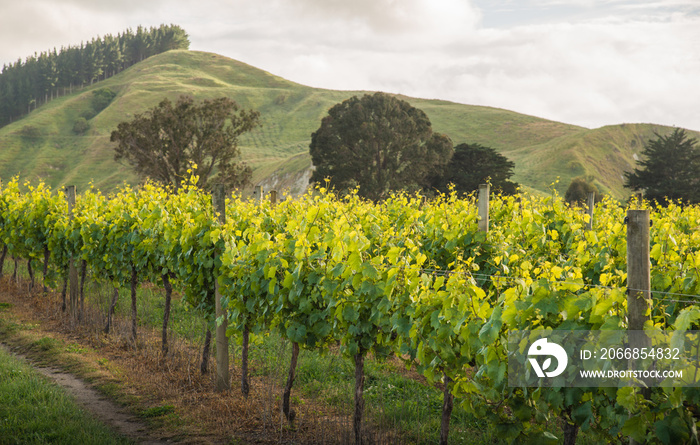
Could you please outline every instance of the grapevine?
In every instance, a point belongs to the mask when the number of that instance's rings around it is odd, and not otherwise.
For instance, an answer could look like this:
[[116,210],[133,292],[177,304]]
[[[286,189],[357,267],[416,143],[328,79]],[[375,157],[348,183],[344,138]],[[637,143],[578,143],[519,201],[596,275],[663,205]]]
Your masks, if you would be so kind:
[[[396,194],[381,203],[366,202],[353,193],[342,198],[322,188],[276,205],[229,196],[224,224],[217,222],[209,195],[197,189],[193,177],[175,191],[148,182],[139,188],[124,187],[107,197],[92,189],[79,193],[71,219],[63,195],[42,184],[20,186],[16,177],[0,188],[0,244],[3,252],[44,267],[44,284],[53,287],[66,278],[69,260],[83,260],[93,275],[132,290],[133,335],[136,339],[136,285],[146,281],[181,290],[189,305],[207,314],[212,326],[219,321],[214,316],[214,283],[218,281],[228,319],[228,334],[247,344],[250,335],[262,335],[275,330],[294,347],[283,403],[284,414],[292,421],[290,398],[297,354],[305,349],[326,350],[335,344],[356,366],[355,432],[361,434],[364,383],[363,364],[367,353],[379,357],[394,355],[420,371],[430,383],[445,385],[445,407],[457,402],[477,417],[488,419],[504,440],[555,442],[547,420],[560,417],[573,438],[579,429],[592,430],[611,441],[630,436],[639,441],[677,442],[696,437],[694,410],[700,402],[700,391],[688,388],[654,388],[646,399],[634,388],[520,388],[507,386],[508,332],[516,330],[616,330],[627,329],[625,207],[607,197],[596,205],[592,230],[587,230],[588,215],[553,196],[492,197],[490,231],[480,232],[475,198],[448,194],[426,201],[419,196]],[[644,204],[652,210],[651,255],[653,308],[649,328],[683,331],[700,327],[700,230],[700,206],[653,207]],[[244,370],[240,389],[247,395],[247,374]],[[443,432],[447,433],[449,412],[443,415]],[[163,353],[167,353],[167,337],[163,336]]]

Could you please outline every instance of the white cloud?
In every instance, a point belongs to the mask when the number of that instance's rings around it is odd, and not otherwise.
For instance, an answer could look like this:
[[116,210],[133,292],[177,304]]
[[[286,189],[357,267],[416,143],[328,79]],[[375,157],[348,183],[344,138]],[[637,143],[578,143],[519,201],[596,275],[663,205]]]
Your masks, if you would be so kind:
[[553,0],[272,0],[265,2],[250,0],[151,1],[25,0],[21,2],[2,0],[3,13],[0,18],[0,64],[46,49],[71,44],[138,25],[153,26],[162,23],[178,23],[189,32],[193,49],[217,52],[304,84],[326,88],[379,90],[503,108],[590,127],[625,122],[641,121],[684,126],[700,131],[700,86],[696,80],[700,67],[700,11],[695,0],[578,0],[572,3]]
[[436,33],[442,35],[448,35],[459,33],[462,29],[474,27],[479,18],[479,12],[466,0],[358,0],[350,2],[346,0],[302,0],[286,3],[290,10],[299,12],[301,16],[317,18],[335,23],[361,23],[366,26],[374,33],[378,35],[407,35],[428,32],[434,37]]
[[131,0],[112,1],[104,0],[26,0],[22,1],[0,0],[0,64],[12,63],[19,59],[23,60],[28,56],[64,46],[73,46],[106,34],[116,34],[128,28],[135,28],[139,25],[156,26],[164,22],[158,20],[159,11],[165,2],[158,0],[153,1]]

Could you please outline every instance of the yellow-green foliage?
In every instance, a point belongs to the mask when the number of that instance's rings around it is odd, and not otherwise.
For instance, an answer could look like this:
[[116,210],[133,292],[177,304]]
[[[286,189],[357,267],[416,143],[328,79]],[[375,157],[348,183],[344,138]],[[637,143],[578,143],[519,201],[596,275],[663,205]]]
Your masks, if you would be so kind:
[[[548,425],[552,417],[566,414],[581,427],[593,429],[611,441],[632,434],[638,440],[690,437],[695,427],[692,407],[700,403],[698,392],[655,387],[646,403],[631,403],[642,395],[631,388],[537,388],[527,391],[507,385],[508,332],[518,330],[622,330],[627,328],[626,209],[607,197],[595,206],[593,228],[587,231],[588,215],[567,205],[557,196],[492,197],[490,232],[479,232],[476,201],[449,195],[425,202],[421,197],[398,194],[376,205],[352,195],[341,198],[322,188],[299,199],[287,199],[276,205],[231,196],[226,205],[227,223],[216,220],[209,197],[193,187],[195,177],[175,193],[150,184],[138,189],[125,188],[107,197],[93,191],[78,196],[74,220],[67,221],[64,208],[45,186],[29,187],[23,194],[14,181],[0,191],[0,238],[11,254],[33,258],[48,245],[56,261],[79,257],[86,260],[93,273],[126,284],[131,268],[147,280],[172,271],[175,286],[184,289],[188,303],[211,313],[213,309],[213,284],[217,279],[228,312],[230,336],[238,336],[244,327],[255,334],[277,330],[281,336],[306,348],[322,350],[339,341],[341,352],[349,356],[373,351],[376,355],[395,354],[414,363],[431,383],[449,376],[452,394],[470,413],[495,425],[504,440],[552,440]],[[694,303],[700,292],[700,206],[651,208],[650,248],[653,298],[648,327],[667,330],[699,328],[700,313]],[[62,271],[65,263],[51,264]]]

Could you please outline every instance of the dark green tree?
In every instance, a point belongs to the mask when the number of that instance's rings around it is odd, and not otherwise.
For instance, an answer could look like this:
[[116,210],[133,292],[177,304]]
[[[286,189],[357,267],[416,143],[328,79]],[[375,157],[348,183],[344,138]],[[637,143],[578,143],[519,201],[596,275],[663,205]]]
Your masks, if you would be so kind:
[[695,138],[689,138],[684,129],[676,128],[669,136],[663,136],[655,133],[657,139],[650,139],[642,152],[645,159],[637,162],[642,168],[637,168],[633,171],[625,173],[626,180],[624,186],[634,191],[644,191],[645,198],[656,201],[664,205],[671,200],[675,200],[693,204],[700,203],[700,149]]
[[95,114],[97,114],[106,108],[117,95],[118,94],[108,88],[100,88],[92,92],[91,103],[93,109]]
[[212,177],[232,189],[244,186],[251,177],[251,169],[239,160],[238,137],[259,125],[259,115],[257,111],[240,109],[234,101],[226,97],[195,103],[191,97],[183,96],[174,104],[166,98],[157,106],[143,114],[136,115],[132,121],[120,123],[111,136],[111,142],[117,142],[115,160],[126,160],[141,177],[147,177],[165,184],[172,184],[176,189],[187,175],[187,170],[191,168],[199,178],[198,186],[208,190]]
[[443,172],[433,177],[431,186],[441,192],[446,192],[452,183],[456,192],[470,193],[478,190],[480,184],[489,182],[493,191],[509,195],[517,193],[518,184],[509,180],[512,175],[515,164],[493,149],[479,144],[468,144],[464,143],[456,146],[452,157]]
[[419,190],[426,186],[430,177],[448,161],[452,152],[452,144],[447,136],[433,133],[429,119],[424,112],[393,96],[381,92],[359,98],[355,96],[332,107],[322,121],[320,128],[312,134],[310,152],[315,170],[312,175],[310,182],[322,182],[326,179],[330,179],[330,185],[340,191],[347,191],[359,186],[359,195],[375,201],[385,198],[393,190]]
[[595,193],[595,202],[598,202],[601,198],[598,188],[593,183],[593,177],[582,177],[573,178],[565,194],[564,200],[568,203],[574,205],[583,205],[587,204],[588,194],[592,192]]
[[90,126],[85,117],[78,117],[74,123],[73,130],[74,133],[80,135],[84,134],[88,130]]

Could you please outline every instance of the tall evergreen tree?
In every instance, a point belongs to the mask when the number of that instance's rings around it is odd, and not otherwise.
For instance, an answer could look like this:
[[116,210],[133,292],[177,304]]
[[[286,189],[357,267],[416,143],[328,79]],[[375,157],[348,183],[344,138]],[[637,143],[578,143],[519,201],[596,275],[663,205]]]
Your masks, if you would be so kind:
[[626,180],[624,186],[635,191],[644,191],[645,197],[665,205],[671,200],[675,200],[693,204],[700,203],[700,149],[697,145],[697,139],[689,138],[685,130],[677,127],[670,135],[665,136],[655,133],[656,139],[650,139],[642,152],[645,159],[637,162],[642,168],[637,168],[633,171],[625,173]]
[[493,149],[479,144],[468,144],[464,143],[456,146],[452,157],[444,170],[432,178],[432,187],[442,192],[446,192],[451,184],[457,192],[469,193],[478,190],[480,184],[490,182],[492,190],[505,194],[516,194],[518,184],[510,181],[515,164]]

